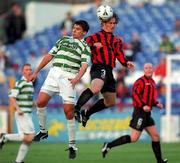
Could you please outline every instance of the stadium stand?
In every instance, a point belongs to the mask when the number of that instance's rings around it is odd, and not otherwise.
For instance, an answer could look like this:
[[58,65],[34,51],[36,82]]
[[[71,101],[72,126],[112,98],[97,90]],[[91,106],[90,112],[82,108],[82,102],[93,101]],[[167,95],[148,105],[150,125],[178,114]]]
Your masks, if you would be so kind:
[[[140,69],[141,65],[147,61],[156,64],[160,61],[159,49],[159,45],[161,40],[161,35],[165,33],[168,35],[172,34],[173,30],[173,25],[175,21],[176,17],[180,16],[180,2],[176,3],[169,1],[163,5],[159,6],[154,6],[150,4],[146,4],[146,5],[142,7],[138,7],[132,6],[126,3],[116,5],[114,8],[118,14],[120,18],[120,22],[116,30],[116,34],[122,36],[125,42],[130,42],[132,33],[137,32],[140,36],[142,44],[142,52],[139,53],[136,58],[136,69]],[[59,25],[56,24],[50,28],[47,28],[40,32],[35,34],[32,38],[24,39],[17,42],[11,45],[7,45],[7,48],[13,58],[16,58],[15,63],[21,65],[25,62],[27,62],[28,54],[33,50],[38,57],[40,54],[40,49],[44,48],[49,50],[59,37],[60,34],[59,29]],[[92,11],[92,9],[87,10],[89,11],[82,12],[75,16],[74,19],[85,19],[89,22],[90,26],[90,33],[97,31],[100,27],[96,25],[98,21],[96,15]],[[38,79],[38,85],[43,82],[44,76],[47,72],[42,71],[40,76]],[[15,72],[7,72],[17,76],[19,72],[13,71]],[[57,99],[50,102],[53,103],[59,102],[59,99]],[[175,101],[180,98],[178,94],[174,100]],[[128,98],[127,103],[131,102]],[[180,89],[179,85],[178,87],[179,91]],[[180,106],[177,103],[176,106]]]

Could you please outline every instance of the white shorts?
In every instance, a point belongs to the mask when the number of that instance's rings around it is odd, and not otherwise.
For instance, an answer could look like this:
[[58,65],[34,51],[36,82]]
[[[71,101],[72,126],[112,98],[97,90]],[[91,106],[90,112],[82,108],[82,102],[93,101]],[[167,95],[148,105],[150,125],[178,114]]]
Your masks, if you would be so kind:
[[23,134],[21,133],[26,134],[31,134],[35,133],[34,125],[32,121],[32,114],[30,113],[24,113],[23,115],[19,115],[16,111],[15,114],[15,118],[17,125],[18,133]]
[[58,94],[62,97],[63,103],[69,103],[73,104],[75,103],[76,93],[75,89],[73,88],[71,83],[68,79],[70,78],[71,79],[75,77],[77,75],[72,73],[64,71],[61,68],[57,67],[52,67],[49,72],[47,77],[41,89],[41,92],[44,92],[51,96]]

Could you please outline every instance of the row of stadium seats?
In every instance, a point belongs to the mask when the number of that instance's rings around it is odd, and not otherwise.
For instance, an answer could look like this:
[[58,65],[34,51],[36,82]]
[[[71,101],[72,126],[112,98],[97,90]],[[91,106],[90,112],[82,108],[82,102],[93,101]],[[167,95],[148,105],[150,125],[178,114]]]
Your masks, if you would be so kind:
[[[120,22],[117,27],[115,33],[122,36],[126,43],[131,40],[131,36],[133,32],[138,32],[140,35],[144,51],[148,51],[153,58],[157,56],[156,53],[159,48],[159,44],[161,39],[161,35],[164,33],[170,34],[173,30],[173,24],[176,16],[180,15],[180,10],[178,10],[179,5],[170,2],[162,6],[158,6],[147,5],[141,8],[131,6],[127,4],[125,5],[118,5],[114,8],[120,16]],[[21,56],[21,58],[16,61],[19,63],[26,61],[28,54],[33,50],[37,56],[40,55],[40,49],[43,48],[49,50],[59,37],[59,25],[54,25],[53,27],[47,28],[41,32],[37,33],[31,38],[19,41],[13,45],[8,46],[8,50],[12,53],[12,56]],[[97,31],[100,27],[95,19],[97,19],[94,13],[89,12],[92,10],[81,13],[74,18],[77,19],[85,19],[89,22],[90,26],[90,33]],[[139,57],[140,60],[137,60],[137,63],[140,62],[140,64],[147,59],[148,61],[149,59],[147,54],[143,59],[143,57]],[[152,60],[153,63],[157,61]]]

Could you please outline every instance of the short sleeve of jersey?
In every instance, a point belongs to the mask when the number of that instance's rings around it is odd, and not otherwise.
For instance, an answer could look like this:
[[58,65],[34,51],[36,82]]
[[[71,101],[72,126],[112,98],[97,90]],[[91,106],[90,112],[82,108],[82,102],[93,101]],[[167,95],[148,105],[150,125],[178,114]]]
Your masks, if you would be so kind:
[[9,95],[9,97],[15,97],[16,98],[19,94],[22,87],[22,83],[21,85],[20,82],[16,82],[15,85],[15,87],[14,88],[10,90]]
[[88,46],[86,42],[84,42],[84,46],[85,46],[84,50],[82,52],[81,58],[81,62],[87,62],[85,63],[90,64],[91,51],[89,46]]
[[61,39],[59,39],[49,52],[49,54],[55,56],[57,54],[58,50],[60,47]]

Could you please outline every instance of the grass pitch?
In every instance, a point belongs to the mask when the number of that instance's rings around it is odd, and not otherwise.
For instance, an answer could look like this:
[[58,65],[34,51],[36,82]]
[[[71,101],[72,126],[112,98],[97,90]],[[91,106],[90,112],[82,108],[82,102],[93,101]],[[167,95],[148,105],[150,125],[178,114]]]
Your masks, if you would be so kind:
[[[54,144],[33,143],[30,148],[29,152],[25,160],[25,163],[67,163],[71,162],[76,163],[156,163],[151,147],[151,143],[141,143],[129,144],[120,146],[111,150],[110,151],[105,159],[102,158],[101,151],[102,143],[78,143],[78,149],[77,158],[74,160],[68,160],[68,152],[64,150],[66,149],[67,145],[62,143]],[[180,163],[180,143],[172,143],[168,144],[162,144],[162,151],[164,157],[168,158],[169,163]],[[9,143],[4,146],[3,150],[0,150],[0,163],[14,163],[18,149],[20,144],[13,143]]]

